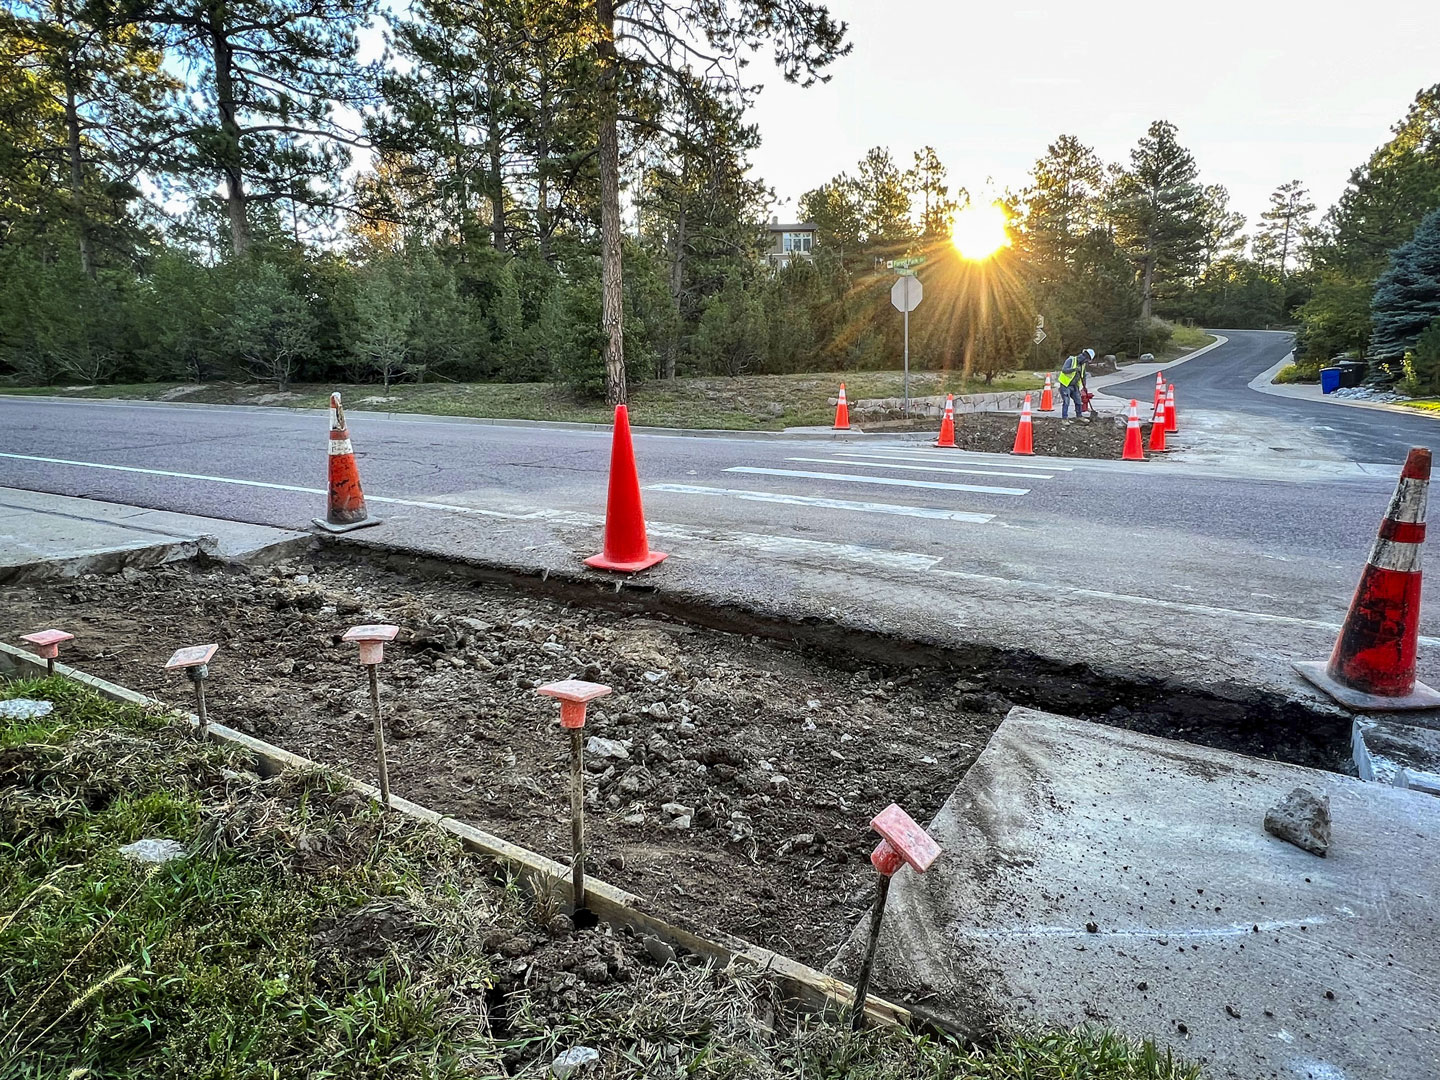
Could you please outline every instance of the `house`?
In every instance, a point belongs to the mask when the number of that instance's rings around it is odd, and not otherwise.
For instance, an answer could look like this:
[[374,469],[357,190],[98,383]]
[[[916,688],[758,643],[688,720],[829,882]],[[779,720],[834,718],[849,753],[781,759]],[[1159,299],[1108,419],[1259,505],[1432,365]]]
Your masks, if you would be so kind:
[[808,260],[812,258],[817,228],[816,223],[781,223],[778,218],[773,218],[767,227],[770,243],[765,255],[771,267],[777,269],[788,264],[793,257],[800,257]]

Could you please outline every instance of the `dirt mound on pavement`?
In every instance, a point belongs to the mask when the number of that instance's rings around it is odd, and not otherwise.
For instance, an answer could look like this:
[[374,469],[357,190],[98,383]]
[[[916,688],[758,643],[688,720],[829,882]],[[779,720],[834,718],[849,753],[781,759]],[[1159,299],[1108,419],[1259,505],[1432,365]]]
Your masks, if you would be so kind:
[[[1102,416],[1090,422],[1072,420],[1067,422],[1047,416],[1035,416],[1032,421],[1034,452],[1039,455],[1109,459],[1119,459],[1122,455],[1126,426],[1125,420],[1111,416]],[[982,452],[1009,453],[1014,445],[1019,419],[1017,414],[984,412],[957,414],[955,421],[955,441],[959,449]],[[866,423],[861,425],[864,431],[877,434],[896,432],[924,432],[938,434],[939,421],[909,421]]]

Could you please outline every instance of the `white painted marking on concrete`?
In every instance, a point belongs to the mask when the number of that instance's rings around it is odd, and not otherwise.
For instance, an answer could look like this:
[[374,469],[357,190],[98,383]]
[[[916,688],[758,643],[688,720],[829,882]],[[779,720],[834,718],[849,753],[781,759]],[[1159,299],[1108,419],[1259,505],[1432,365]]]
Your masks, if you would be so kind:
[[[95,469],[200,481],[325,496],[325,489],[202,474],[193,474],[175,471],[0,452],[0,458]],[[366,495],[367,501],[517,520],[524,520],[545,517],[547,512],[537,511],[522,514],[490,510],[454,504],[371,495]]]
[[826,458],[790,457],[785,459],[791,462],[825,464],[837,464],[855,467],[884,468],[902,470],[974,475],[1000,478],[1045,480],[1054,479],[1054,474],[1030,472],[999,472],[982,469],[957,468],[938,465],[927,465],[909,464],[898,461],[866,461],[855,458]]
[[1038,463],[1022,462],[1004,455],[982,454],[921,448],[882,447],[870,449],[837,449],[831,452],[839,456],[872,458],[885,457],[970,464],[987,467],[1004,468],[1042,468],[1049,471],[1075,471],[1075,466],[1053,464],[1051,460]]
[[676,484],[646,485],[646,490],[685,494],[725,496],[747,501],[806,506],[840,510],[917,517],[977,524],[984,524],[993,520],[995,515],[924,507],[845,500],[820,497]]
[[904,487],[1012,496],[1028,495],[1029,489],[997,487],[869,476],[743,466],[737,466],[724,471],[736,473],[822,480],[885,486]]

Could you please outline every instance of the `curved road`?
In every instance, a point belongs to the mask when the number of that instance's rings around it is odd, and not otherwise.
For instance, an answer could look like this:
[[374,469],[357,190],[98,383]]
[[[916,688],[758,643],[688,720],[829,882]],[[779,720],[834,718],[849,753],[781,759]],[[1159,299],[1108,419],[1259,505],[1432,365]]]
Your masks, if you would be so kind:
[[[1440,445],[1440,422],[1430,416],[1281,396],[1249,389],[1248,382],[1286,357],[1293,349],[1293,334],[1279,332],[1232,330],[1211,330],[1228,338],[1228,343],[1210,353],[1167,370],[1184,408],[1237,411],[1292,422],[1301,420],[1357,462],[1401,463],[1411,445]],[[1153,392],[1153,375],[1105,387],[1105,393],[1147,400]]]

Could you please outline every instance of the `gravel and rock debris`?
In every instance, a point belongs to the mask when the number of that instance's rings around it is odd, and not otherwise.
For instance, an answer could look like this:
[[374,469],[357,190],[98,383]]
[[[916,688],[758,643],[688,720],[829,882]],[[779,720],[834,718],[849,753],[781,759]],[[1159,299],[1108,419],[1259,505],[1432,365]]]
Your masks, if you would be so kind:
[[826,963],[870,904],[868,821],[892,800],[923,822],[933,816],[1005,715],[1010,702],[955,674],[931,669],[898,671],[867,664],[842,665],[770,642],[640,616],[581,609],[495,587],[415,578],[321,558],[258,569],[161,568],[141,574],[5,590],[0,608],[0,635],[10,641],[40,625],[62,625],[76,635],[69,661],[82,670],[188,708],[189,684],[162,671],[163,660],[179,645],[219,642],[206,692],[211,718],[367,780],[374,772],[367,683],[342,633],[356,623],[391,622],[403,627],[379,671],[393,791],[561,861],[569,859],[568,745],[552,702],[534,694],[543,683],[575,677],[610,684],[615,694],[591,705],[587,726],[587,834],[591,873],[650,900],[657,913],[682,924],[729,932],[819,967]]

